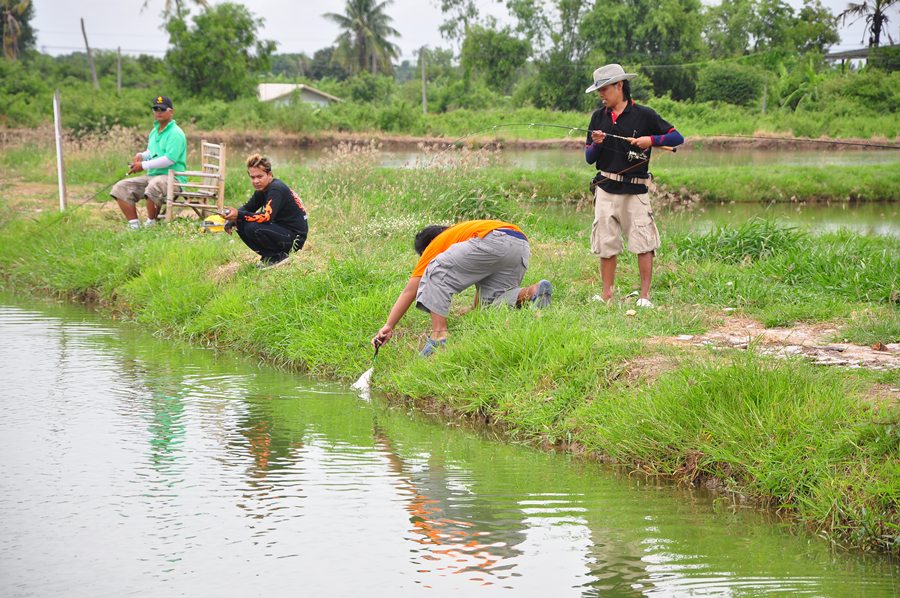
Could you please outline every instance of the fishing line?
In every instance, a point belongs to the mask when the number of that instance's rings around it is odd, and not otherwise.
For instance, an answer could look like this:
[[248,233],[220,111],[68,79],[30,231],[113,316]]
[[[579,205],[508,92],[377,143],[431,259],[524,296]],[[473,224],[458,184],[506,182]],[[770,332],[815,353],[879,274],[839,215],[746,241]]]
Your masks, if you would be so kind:
[[[900,145],[877,144],[871,143],[834,140],[829,140],[806,138],[776,137],[755,136],[751,135],[723,134],[715,134],[710,137],[719,137],[774,141],[784,141],[808,143],[817,143],[837,145],[843,145],[881,149],[900,150]],[[706,140],[701,138],[700,141]]]
[[[67,209],[59,214],[57,218],[47,223],[48,226],[59,224],[64,219],[78,209],[82,207],[99,196],[99,195],[112,187],[116,183],[123,177],[117,176],[116,178],[82,201],[78,203],[73,207]],[[36,217],[30,217],[32,221],[37,222]]]

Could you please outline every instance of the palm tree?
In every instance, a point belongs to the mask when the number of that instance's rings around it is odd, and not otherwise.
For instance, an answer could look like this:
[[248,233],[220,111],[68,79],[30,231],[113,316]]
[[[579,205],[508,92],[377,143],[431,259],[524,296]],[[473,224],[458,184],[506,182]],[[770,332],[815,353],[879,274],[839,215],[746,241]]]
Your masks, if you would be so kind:
[[380,72],[392,72],[392,61],[399,56],[399,47],[387,40],[388,37],[400,35],[390,24],[393,19],[385,14],[383,9],[394,0],[385,0],[379,4],[376,0],[347,0],[345,14],[325,13],[324,17],[338,24],[343,31],[336,40],[337,47],[334,59],[353,73],[369,70],[373,73]]
[[864,0],[859,3],[849,3],[846,9],[837,17],[842,20],[842,24],[846,24],[848,17],[853,17],[851,24],[864,17],[869,31],[869,47],[879,47],[882,30],[887,36],[889,41],[893,41],[886,27],[888,20],[888,9],[900,0]]
[[30,0],[21,0],[17,3],[16,0],[0,0],[0,10],[2,10],[2,23],[0,23],[0,30],[2,30],[2,39],[3,53],[5,57],[11,60],[16,60],[19,53],[19,41],[23,30],[22,23],[22,19],[29,7]]

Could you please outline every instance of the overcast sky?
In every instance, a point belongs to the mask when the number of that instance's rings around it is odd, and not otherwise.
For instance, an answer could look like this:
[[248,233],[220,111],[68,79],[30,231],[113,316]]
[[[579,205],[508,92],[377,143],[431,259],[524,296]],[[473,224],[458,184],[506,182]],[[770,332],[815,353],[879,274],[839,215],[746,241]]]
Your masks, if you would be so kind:
[[[130,54],[146,53],[162,56],[168,44],[168,36],[160,29],[163,0],[149,0],[147,8],[142,11],[144,0],[34,0],[35,8],[34,26],[37,30],[37,45],[39,50],[52,54],[64,54],[84,49],[79,20],[84,17],[91,48],[112,49],[118,47]],[[309,55],[321,48],[332,45],[339,32],[337,26],[320,16],[327,12],[343,13],[345,0],[243,0],[244,4],[257,16],[266,19],[260,37],[276,41],[279,53],[303,52]],[[443,19],[436,0],[394,0],[385,12],[393,18],[393,26],[401,35],[393,41],[400,47],[402,58],[413,59],[415,50],[423,45],[447,47],[448,43],[440,37],[438,29]],[[837,49],[859,48],[865,25],[859,23],[855,26],[840,29],[842,40]],[[510,21],[501,3],[482,0],[481,5],[503,21]],[[822,0],[835,13],[845,8],[849,0]],[[898,40],[899,9],[891,14],[891,35]],[[802,0],[787,0],[794,7],[802,6]]]

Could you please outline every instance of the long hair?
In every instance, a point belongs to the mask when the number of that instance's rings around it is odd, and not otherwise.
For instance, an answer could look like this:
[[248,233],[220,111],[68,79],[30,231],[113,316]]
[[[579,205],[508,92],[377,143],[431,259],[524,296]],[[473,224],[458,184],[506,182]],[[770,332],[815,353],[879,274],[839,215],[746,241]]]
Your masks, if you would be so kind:
[[630,80],[623,80],[623,84],[622,89],[623,97],[626,102],[630,102],[632,100],[631,93],[630,84]]
[[415,235],[414,248],[417,254],[421,255],[428,246],[434,239],[448,228],[447,226],[439,225],[428,225]]

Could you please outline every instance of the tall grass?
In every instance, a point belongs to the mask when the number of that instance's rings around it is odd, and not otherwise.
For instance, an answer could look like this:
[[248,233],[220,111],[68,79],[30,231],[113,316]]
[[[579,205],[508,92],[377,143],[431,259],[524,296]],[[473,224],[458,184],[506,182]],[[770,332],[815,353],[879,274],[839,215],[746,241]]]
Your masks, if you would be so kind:
[[[817,369],[802,362],[781,362],[758,356],[679,349],[657,342],[656,337],[701,333],[721,320],[723,306],[774,324],[797,320],[851,322],[842,335],[867,340],[897,328],[898,253],[895,240],[836,233],[814,236],[764,220],[698,234],[664,235],[653,296],[661,308],[627,317],[628,303],[608,308],[589,300],[597,291],[597,265],[587,248],[590,211],[561,216],[532,202],[535,184],[553,198],[570,183],[564,176],[555,187],[552,175],[529,182],[491,165],[491,156],[477,153],[431,161],[414,170],[378,169],[375,149],[346,147],[339,148],[313,168],[282,168],[276,173],[299,191],[310,209],[311,232],[306,249],[286,268],[256,271],[252,254],[234,236],[201,234],[193,220],[136,232],[124,231],[118,213],[84,208],[64,216],[31,214],[0,223],[0,283],[6,290],[91,298],[154,331],[235,348],[318,374],[352,380],[371,365],[370,338],[381,324],[413,267],[412,234],[423,224],[496,214],[521,224],[531,240],[533,257],[525,284],[549,277],[556,288],[551,309],[485,309],[452,319],[448,348],[429,361],[416,358],[428,320],[415,309],[408,314],[391,344],[381,350],[374,381],[387,394],[483,417],[505,428],[511,438],[532,442],[578,443],[601,455],[653,471],[688,478],[713,475],[731,488],[789,510],[842,543],[897,550],[897,414],[892,405],[869,399],[875,382],[866,376]],[[621,296],[638,280],[634,258],[622,256],[618,281]],[[250,187],[240,170],[229,174],[230,197],[249,196]],[[472,298],[467,292],[454,303],[453,314]],[[29,162],[13,174],[28,177],[35,164]],[[0,203],[8,206],[16,200],[0,189]],[[878,381],[897,381],[896,373]]]

